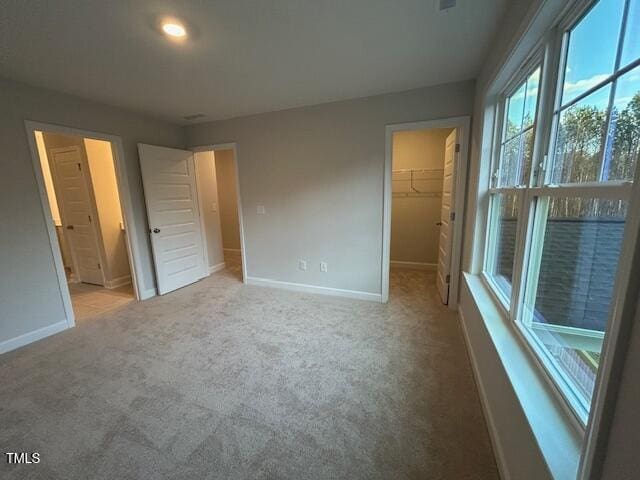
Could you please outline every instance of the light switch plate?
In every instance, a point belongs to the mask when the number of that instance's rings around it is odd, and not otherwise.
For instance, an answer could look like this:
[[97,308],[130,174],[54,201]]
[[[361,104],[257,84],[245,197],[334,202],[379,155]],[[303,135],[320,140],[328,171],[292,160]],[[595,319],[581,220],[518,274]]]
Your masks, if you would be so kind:
[[306,271],[307,269],[307,263],[305,260],[301,259],[299,259],[298,262],[298,266],[299,270]]
[[212,212],[217,212],[217,203],[215,202],[213,202],[211,208]]
[[327,272],[328,270],[328,266],[327,262],[320,262],[320,271],[323,272]]
[[265,206],[263,205],[258,205],[257,208],[257,214],[265,214]]

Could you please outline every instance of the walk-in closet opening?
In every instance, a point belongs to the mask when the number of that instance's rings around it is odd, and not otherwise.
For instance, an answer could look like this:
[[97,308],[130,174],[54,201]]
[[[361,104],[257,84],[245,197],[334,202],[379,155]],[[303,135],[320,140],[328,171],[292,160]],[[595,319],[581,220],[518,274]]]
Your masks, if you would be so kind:
[[[450,157],[455,153],[455,129],[447,128],[400,131],[393,133],[392,170],[391,256],[391,273],[400,277],[414,277],[411,281],[427,282],[434,285],[438,284],[438,274],[444,276],[440,290],[446,287],[448,282],[444,266],[448,256],[447,242],[449,237],[451,193],[452,163],[445,160],[448,153]],[[447,304],[447,293],[443,293],[442,300]]]

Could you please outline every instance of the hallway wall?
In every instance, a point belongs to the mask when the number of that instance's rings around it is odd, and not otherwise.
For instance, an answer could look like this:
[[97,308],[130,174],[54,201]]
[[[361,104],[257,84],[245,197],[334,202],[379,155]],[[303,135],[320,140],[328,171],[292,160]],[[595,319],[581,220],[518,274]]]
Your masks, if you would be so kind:
[[216,159],[213,151],[207,151],[203,152],[195,152],[194,156],[194,160],[196,172],[198,193],[200,199],[204,225],[208,258],[208,268],[211,269],[223,263],[225,259],[224,258],[222,246],[222,237],[220,221],[221,209],[219,198],[218,185],[218,180],[216,174]]
[[237,190],[236,186],[237,182],[233,154],[233,150],[219,150],[215,152],[215,164],[218,183],[218,195],[220,203],[220,217],[224,249],[240,250],[241,246],[237,199]]

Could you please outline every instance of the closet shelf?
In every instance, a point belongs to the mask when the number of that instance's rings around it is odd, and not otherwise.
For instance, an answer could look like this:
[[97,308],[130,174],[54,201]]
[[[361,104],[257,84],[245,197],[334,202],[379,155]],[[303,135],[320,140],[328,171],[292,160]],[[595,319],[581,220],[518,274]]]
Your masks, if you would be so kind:
[[394,196],[425,196],[440,197],[442,194],[442,184],[444,169],[428,169],[422,168],[420,169],[400,169],[392,170],[392,192]]

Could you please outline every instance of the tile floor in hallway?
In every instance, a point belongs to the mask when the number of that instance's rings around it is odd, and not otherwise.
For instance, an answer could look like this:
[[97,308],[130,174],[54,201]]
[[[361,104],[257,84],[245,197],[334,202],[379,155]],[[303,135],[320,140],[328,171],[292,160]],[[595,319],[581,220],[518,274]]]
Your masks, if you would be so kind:
[[135,296],[131,284],[112,289],[108,289],[101,286],[84,283],[68,283],[76,322],[82,322],[103,314],[112,310],[117,309],[135,301]]

